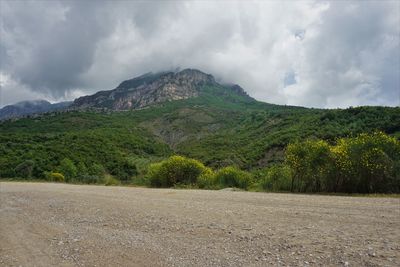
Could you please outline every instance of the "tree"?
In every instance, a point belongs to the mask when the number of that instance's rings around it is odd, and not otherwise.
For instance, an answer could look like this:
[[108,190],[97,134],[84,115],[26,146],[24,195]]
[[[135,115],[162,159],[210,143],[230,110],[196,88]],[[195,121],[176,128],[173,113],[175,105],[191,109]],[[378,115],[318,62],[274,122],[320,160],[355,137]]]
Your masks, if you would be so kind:
[[291,188],[291,172],[290,168],[286,165],[282,164],[278,164],[270,166],[263,171],[263,177],[260,178],[260,184],[263,190],[268,191],[289,191]]
[[291,143],[286,147],[285,156],[285,160],[287,165],[292,169],[293,173],[291,180],[291,185],[290,192],[294,192],[296,180],[301,180],[302,178],[305,174],[305,164],[302,163],[302,160],[305,156],[306,152],[301,145],[301,143],[296,142],[298,143]]
[[361,134],[354,138],[342,138],[338,140],[336,145],[331,149],[334,153],[337,169],[340,180],[337,184],[341,191],[350,192],[366,193],[385,192],[398,192],[400,182],[398,176],[396,176],[396,162],[400,160],[400,142],[394,138],[387,135],[382,132],[376,132],[371,134]]
[[398,163],[400,160],[400,142],[393,137],[391,137],[382,132],[376,132],[371,134],[361,134],[356,137],[350,138],[342,138],[338,140],[335,145],[331,146],[324,141],[317,141],[307,140],[307,141],[289,144],[286,150],[286,163],[291,168],[292,172],[291,190],[318,192],[322,191],[356,193],[400,192],[400,178],[396,171],[399,167]]
[[59,170],[59,172],[63,174],[67,182],[71,181],[71,180],[76,178],[77,174],[77,169],[73,161],[68,158],[64,158],[60,163]]
[[27,160],[19,164],[15,167],[15,173],[22,178],[30,178],[32,177],[32,173],[35,163],[35,162],[31,160]]

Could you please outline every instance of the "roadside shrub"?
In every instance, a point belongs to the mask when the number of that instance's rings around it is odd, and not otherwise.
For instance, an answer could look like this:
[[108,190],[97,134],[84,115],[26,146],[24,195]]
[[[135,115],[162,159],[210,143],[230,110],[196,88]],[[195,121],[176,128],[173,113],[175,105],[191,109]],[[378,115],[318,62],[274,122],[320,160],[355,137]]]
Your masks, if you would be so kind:
[[85,175],[84,175],[80,177],[80,181],[83,183],[92,184],[101,183],[103,180],[104,176],[100,176],[87,174]]
[[101,164],[95,163],[91,165],[90,166],[87,171],[90,176],[94,176],[103,177],[105,174],[105,169]]
[[103,181],[106,186],[120,185],[120,181],[111,175],[108,175],[108,174],[104,176],[104,180]]
[[293,175],[291,179],[291,191],[310,192],[316,192],[325,191],[324,185],[328,183],[325,179],[329,179],[329,172],[333,163],[332,155],[329,144],[325,141],[321,140],[305,140],[307,141],[288,144],[286,151],[286,162],[293,172]]
[[216,186],[215,174],[212,169],[208,168],[206,168],[204,172],[198,177],[197,182],[199,188],[208,189],[214,189]]
[[65,177],[67,182],[71,181],[76,178],[77,174],[77,169],[73,161],[68,158],[64,158],[60,163],[60,165],[58,169],[60,173],[62,173]]
[[30,160],[27,160],[19,164],[15,167],[15,174],[18,176],[22,178],[26,178],[28,179],[32,177],[32,172],[35,164],[34,161]]
[[361,134],[354,138],[343,138],[338,140],[336,145],[331,149],[335,159],[336,174],[334,178],[334,191],[342,192],[355,193],[400,192],[400,182],[398,174],[396,174],[397,163],[400,159],[400,142],[396,139],[387,135],[382,132],[376,132],[371,134]]
[[330,145],[324,141],[318,140],[308,140],[303,142],[293,143],[288,145],[286,151],[286,163],[292,169],[291,191],[306,192],[334,192],[357,193],[395,193],[400,191],[400,178],[398,174],[400,157],[400,142],[395,138],[389,136],[382,132],[376,132],[369,134],[359,134],[358,136],[350,138],[341,138],[337,140],[335,145]]
[[228,166],[217,171],[215,175],[215,181],[219,186],[224,187],[236,187],[244,189],[247,189],[251,182],[251,176],[248,172],[241,170],[236,167],[232,166]]
[[47,172],[49,173],[45,173],[46,179],[50,181],[57,182],[64,182],[65,180],[65,178],[63,174],[56,172]]
[[110,173],[115,176],[122,181],[128,182],[127,181],[131,180],[132,176],[136,175],[137,173],[137,168],[135,164],[133,162],[125,160],[114,164],[109,168],[111,168]]
[[259,181],[260,185],[264,191],[290,191],[291,187],[291,171],[289,167],[284,165],[273,165],[265,170],[265,174]]
[[150,186],[157,187],[170,187],[179,184],[195,184],[200,176],[202,174],[207,171],[207,168],[200,162],[196,160],[187,158],[182,156],[173,156],[158,163],[150,164],[147,174],[147,179],[149,180]]

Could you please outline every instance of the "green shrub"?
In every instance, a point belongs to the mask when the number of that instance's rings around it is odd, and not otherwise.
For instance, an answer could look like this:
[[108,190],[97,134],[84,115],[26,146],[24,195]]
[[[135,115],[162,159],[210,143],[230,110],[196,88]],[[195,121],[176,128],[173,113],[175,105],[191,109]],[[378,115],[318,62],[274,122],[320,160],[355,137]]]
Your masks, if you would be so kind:
[[335,167],[334,186],[333,191],[352,193],[369,193],[396,192],[400,192],[400,181],[397,173],[396,175],[397,163],[400,159],[400,143],[396,138],[388,136],[382,132],[377,132],[370,134],[361,134],[354,138],[343,138],[338,140],[336,145],[331,148],[335,161]]
[[158,163],[150,164],[148,169],[147,176],[150,186],[157,187],[170,187],[178,184],[182,184],[186,185],[191,184],[196,184],[199,176],[208,170],[202,163],[196,160],[187,158],[180,156],[173,156]]
[[198,177],[197,182],[199,188],[210,189],[214,189],[216,186],[215,173],[210,168],[206,168],[204,172]]
[[77,174],[77,169],[73,161],[67,158],[64,158],[60,163],[60,165],[58,169],[60,173],[62,173],[65,177],[67,182],[71,181],[76,178]]
[[224,187],[236,187],[244,189],[247,189],[251,182],[251,176],[248,172],[241,170],[236,167],[232,166],[228,166],[217,171],[215,175],[215,181],[219,186]]
[[359,134],[358,136],[350,138],[341,138],[337,140],[335,145],[330,145],[326,142],[321,140],[310,140],[289,144],[286,149],[286,162],[291,169],[293,174],[291,181],[291,191],[308,192],[334,192],[357,193],[379,193],[386,192],[395,193],[400,191],[400,178],[398,174],[398,163],[400,160],[400,142],[395,138],[389,136],[382,132],[375,132],[370,134]]
[[100,176],[87,174],[88,175],[84,175],[80,177],[80,181],[83,183],[91,184],[102,183],[102,182],[104,178],[104,176]]
[[106,186],[119,185],[120,183],[120,181],[111,175],[108,175],[108,174],[104,176],[104,183]]
[[28,178],[28,179],[32,177],[32,172],[35,164],[34,161],[31,160],[27,160],[17,165],[14,170],[16,175],[22,178]]
[[264,191],[290,191],[291,187],[291,171],[289,167],[284,165],[273,165],[265,170],[264,175],[260,180],[259,183],[261,187]]
[[49,172],[45,174],[47,180],[57,182],[64,182],[65,180],[65,178],[63,174],[56,172]]
[[103,177],[105,174],[105,169],[101,164],[95,163],[88,168],[88,173],[89,175]]

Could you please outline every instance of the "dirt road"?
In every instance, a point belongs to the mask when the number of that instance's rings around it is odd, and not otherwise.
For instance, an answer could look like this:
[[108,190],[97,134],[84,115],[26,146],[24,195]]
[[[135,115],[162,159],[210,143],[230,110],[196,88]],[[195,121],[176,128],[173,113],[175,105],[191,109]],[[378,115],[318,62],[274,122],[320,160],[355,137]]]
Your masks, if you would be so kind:
[[21,183],[1,182],[0,187],[0,266],[272,266],[400,266],[400,200],[392,198],[372,198],[300,195],[219,191],[155,189],[38,183]]

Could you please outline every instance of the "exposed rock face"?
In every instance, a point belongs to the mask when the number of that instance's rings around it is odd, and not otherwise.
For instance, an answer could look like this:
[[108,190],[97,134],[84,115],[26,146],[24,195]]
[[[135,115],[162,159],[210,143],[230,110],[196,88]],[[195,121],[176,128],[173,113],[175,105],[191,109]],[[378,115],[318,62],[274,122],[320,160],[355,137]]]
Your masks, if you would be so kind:
[[216,83],[213,77],[200,71],[192,69],[186,69],[179,72],[164,72],[156,74],[149,73],[130,80],[124,81],[115,89],[107,91],[101,91],[93,95],[81,97],[74,101],[73,107],[78,108],[86,108],[90,107],[99,108],[107,108],[115,110],[122,110],[137,109],[163,102],[175,100],[185,99],[198,96],[199,92],[199,88],[203,85]]

